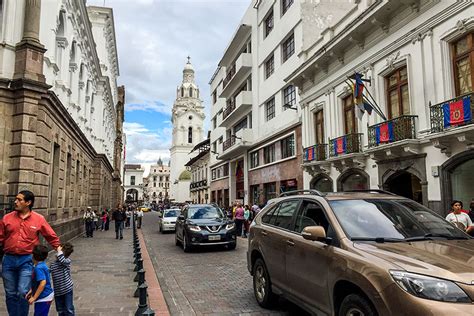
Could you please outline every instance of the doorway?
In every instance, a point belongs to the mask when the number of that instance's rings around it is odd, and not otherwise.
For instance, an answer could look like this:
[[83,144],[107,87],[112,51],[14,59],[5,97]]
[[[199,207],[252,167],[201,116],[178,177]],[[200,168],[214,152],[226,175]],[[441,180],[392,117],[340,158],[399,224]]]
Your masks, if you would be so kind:
[[384,185],[384,189],[388,191],[396,194],[413,200],[421,204],[423,203],[421,180],[415,175],[409,172],[405,171],[400,172],[396,173],[389,178]]

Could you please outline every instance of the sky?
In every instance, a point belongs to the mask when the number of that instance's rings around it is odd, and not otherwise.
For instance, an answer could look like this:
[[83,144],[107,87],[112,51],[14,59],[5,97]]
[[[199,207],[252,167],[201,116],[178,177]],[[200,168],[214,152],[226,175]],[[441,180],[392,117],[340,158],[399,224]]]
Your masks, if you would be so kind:
[[251,0],[86,0],[88,5],[104,6],[113,8],[120,74],[117,84],[125,86],[125,115],[124,130],[126,134],[126,163],[140,163],[147,169],[161,157],[165,163],[169,161],[172,129],[171,120],[171,109],[176,96],[176,89],[182,80],[182,71],[189,55],[195,70],[196,82],[200,89],[200,95],[206,110],[205,131],[209,128],[210,116],[210,93],[208,83],[216,69],[217,65],[239,24],[245,11],[249,7]]

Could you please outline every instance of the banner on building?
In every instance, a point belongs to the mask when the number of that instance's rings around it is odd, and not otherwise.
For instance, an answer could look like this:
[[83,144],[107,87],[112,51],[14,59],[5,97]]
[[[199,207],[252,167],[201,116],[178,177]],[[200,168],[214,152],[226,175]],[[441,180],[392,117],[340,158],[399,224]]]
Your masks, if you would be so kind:
[[334,155],[336,156],[342,154],[344,154],[346,151],[346,137],[344,136],[342,137],[340,137],[334,140],[333,141],[334,151]]
[[394,141],[393,122],[387,122],[381,124],[375,128],[376,138],[376,144],[392,142]]
[[454,101],[443,104],[444,128],[454,125],[459,125],[468,122],[472,120],[471,105],[471,96],[469,95],[461,99]]

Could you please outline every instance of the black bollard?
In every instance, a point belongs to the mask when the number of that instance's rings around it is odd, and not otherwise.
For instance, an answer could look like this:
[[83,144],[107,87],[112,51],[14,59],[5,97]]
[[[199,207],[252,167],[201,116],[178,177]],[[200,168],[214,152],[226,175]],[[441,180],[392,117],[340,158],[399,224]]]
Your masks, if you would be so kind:
[[148,284],[144,283],[143,284],[139,286],[139,301],[138,308],[135,314],[135,316],[140,316],[148,309],[147,300],[147,285]]
[[139,244],[138,247],[137,245],[134,249],[134,258],[138,252],[141,252],[141,248]]
[[137,288],[134,294],[134,297],[139,297],[139,289],[141,284],[145,283],[145,270],[141,269],[142,270],[139,270],[137,275],[138,277],[138,283]]
[[141,314],[141,315],[146,316],[154,316],[155,314],[154,310],[150,308],[146,308],[148,309]]
[[136,272],[142,269],[143,269],[143,260],[141,257],[138,261],[137,259],[136,265],[133,271]]
[[138,260],[141,259],[142,259],[142,257],[141,252],[138,252],[135,257],[135,259],[133,263],[136,264],[137,264]]

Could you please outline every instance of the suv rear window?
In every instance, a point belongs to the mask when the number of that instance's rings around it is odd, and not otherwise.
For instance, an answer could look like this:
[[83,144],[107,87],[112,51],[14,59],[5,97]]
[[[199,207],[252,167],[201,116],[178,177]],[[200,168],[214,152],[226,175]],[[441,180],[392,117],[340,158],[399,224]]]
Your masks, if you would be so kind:
[[283,228],[289,230],[292,228],[292,221],[294,213],[296,212],[298,208],[299,200],[290,200],[282,202],[275,206],[266,213],[262,218],[263,223]]

